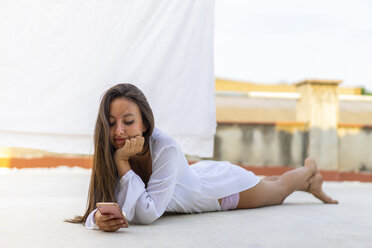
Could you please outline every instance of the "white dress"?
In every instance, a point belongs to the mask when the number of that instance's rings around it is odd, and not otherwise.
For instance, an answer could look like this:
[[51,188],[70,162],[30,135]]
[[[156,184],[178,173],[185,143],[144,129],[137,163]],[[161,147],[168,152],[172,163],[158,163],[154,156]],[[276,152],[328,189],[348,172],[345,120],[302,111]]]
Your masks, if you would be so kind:
[[[152,137],[149,142],[152,161],[152,173],[147,188],[139,176],[131,170],[126,173],[120,180],[116,190],[116,199],[129,221],[133,223],[147,224],[151,223],[161,216],[166,212],[191,213],[196,213],[221,210],[218,199],[246,190],[256,185],[261,179],[251,172],[225,161],[202,161],[189,165],[181,149],[175,140],[155,127]],[[96,227],[94,217],[95,209],[88,217],[85,224],[87,228],[92,229]]]

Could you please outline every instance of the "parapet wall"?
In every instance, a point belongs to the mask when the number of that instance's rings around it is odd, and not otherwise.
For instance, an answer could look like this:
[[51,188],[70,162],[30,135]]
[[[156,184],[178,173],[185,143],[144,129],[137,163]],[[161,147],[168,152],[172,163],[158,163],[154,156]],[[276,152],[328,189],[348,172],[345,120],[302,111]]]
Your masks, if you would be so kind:
[[[213,160],[227,160],[234,163],[266,167],[275,166],[302,166],[304,160],[309,154],[309,129],[305,123],[297,122],[299,123],[218,123],[215,139],[215,151]],[[320,129],[313,129],[312,132],[324,137],[337,137],[337,146],[329,148],[326,146],[332,146],[334,141],[326,142],[322,144],[317,144],[313,141],[318,147],[324,147],[324,149],[319,151],[317,160],[320,160],[320,167],[323,169],[328,169],[322,161],[327,161],[327,157],[330,149],[337,152],[337,167],[330,169],[344,171],[372,171],[372,155],[370,147],[372,143],[372,126],[344,125],[340,124],[337,129],[324,130]]]
[[299,82],[291,86],[298,92],[232,92],[220,91],[216,93],[217,117],[218,124],[215,148],[215,159],[232,161],[236,163],[263,166],[301,166],[304,160],[307,156],[317,159],[318,167],[325,170],[343,170],[352,171],[367,170],[372,171],[372,158],[370,146],[372,140],[371,136],[372,124],[372,97],[368,96],[339,94],[343,91],[339,88],[340,80],[324,80],[312,79]]
[[308,132],[306,132],[302,123],[295,125],[291,124],[267,123],[242,123],[238,124],[232,123],[218,123],[215,139],[214,159],[219,160],[226,160],[234,163],[261,166],[300,166],[303,162],[307,155],[306,148],[308,144]]

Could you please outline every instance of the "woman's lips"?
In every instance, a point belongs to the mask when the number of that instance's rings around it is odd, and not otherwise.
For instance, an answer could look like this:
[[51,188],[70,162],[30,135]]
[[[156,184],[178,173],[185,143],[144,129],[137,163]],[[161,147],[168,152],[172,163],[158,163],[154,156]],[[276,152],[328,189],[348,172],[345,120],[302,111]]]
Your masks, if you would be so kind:
[[119,139],[114,139],[117,144],[121,144],[125,142],[126,139],[124,138],[117,138]]

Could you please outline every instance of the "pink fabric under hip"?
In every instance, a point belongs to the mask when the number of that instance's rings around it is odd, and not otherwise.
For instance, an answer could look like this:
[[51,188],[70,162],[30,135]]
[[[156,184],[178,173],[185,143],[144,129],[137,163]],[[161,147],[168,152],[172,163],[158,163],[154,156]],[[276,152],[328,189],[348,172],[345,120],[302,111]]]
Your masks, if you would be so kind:
[[239,193],[238,193],[222,198],[221,201],[221,211],[225,211],[233,209],[236,209],[238,205],[239,201]]

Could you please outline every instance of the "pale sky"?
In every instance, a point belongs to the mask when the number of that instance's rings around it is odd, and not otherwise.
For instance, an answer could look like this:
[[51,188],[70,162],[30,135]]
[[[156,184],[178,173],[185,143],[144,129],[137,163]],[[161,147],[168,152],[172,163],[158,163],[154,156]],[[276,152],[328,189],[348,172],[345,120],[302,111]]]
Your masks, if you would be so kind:
[[253,0],[216,0],[215,23],[215,71],[216,77],[240,80],[258,83],[291,83],[310,78],[343,80],[342,86],[358,87],[363,86],[372,92],[372,1],[364,0]]

